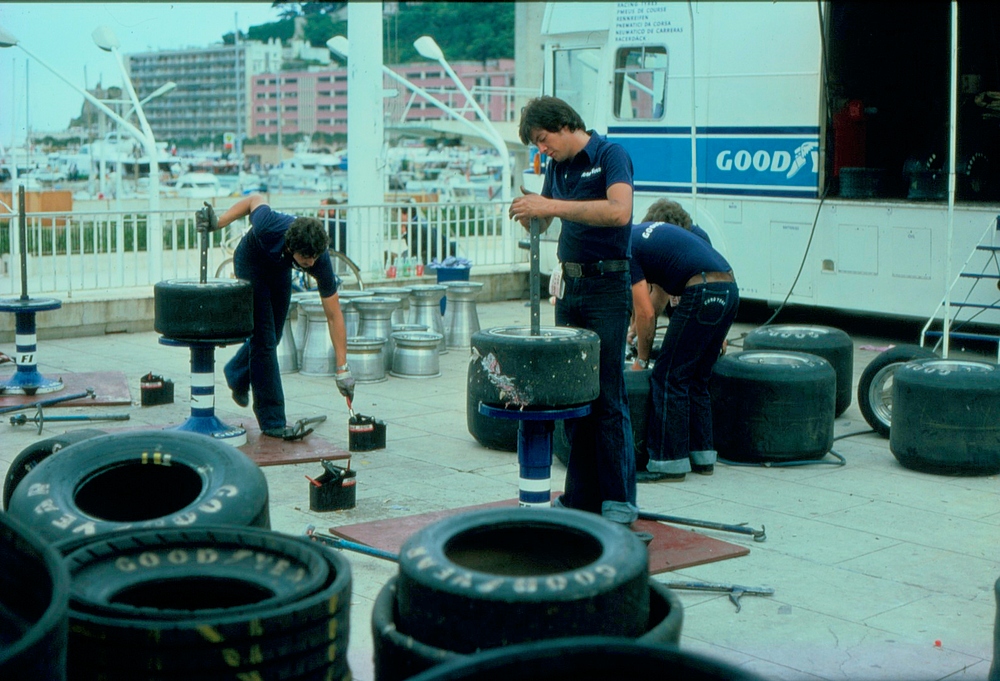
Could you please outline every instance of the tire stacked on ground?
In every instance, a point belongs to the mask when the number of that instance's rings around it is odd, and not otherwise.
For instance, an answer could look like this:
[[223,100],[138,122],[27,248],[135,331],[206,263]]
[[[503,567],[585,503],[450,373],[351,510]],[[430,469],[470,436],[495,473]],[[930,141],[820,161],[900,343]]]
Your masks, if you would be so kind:
[[679,602],[660,603],[664,596],[651,596],[646,546],[625,527],[608,521],[597,515],[564,509],[501,508],[460,514],[432,524],[410,537],[400,551],[398,578],[384,587],[373,615],[377,681],[395,681],[450,657],[531,640],[584,635],[639,637],[650,631],[651,602],[657,602],[656,615],[675,624],[678,637],[681,612]]
[[68,619],[69,576],[59,554],[32,531],[16,519],[0,511],[0,679],[15,681],[60,681],[66,678]]
[[155,527],[186,527],[218,524],[270,528],[267,481],[260,469],[239,450],[201,435],[174,431],[142,431],[98,436],[77,443],[46,458],[28,472],[14,490],[7,511],[33,529],[46,541],[57,542],[74,537],[92,536],[132,528]]
[[344,557],[302,537],[292,537],[256,528],[206,526],[202,528],[126,531],[93,539],[70,550],[65,557],[71,584],[68,677],[69,681],[151,679],[166,681],[200,681],[292,679],[350,679],[347,657],[351,587],[350,565]]
[[[407,679],[434,666],[454,660],[467,659],[468,655],[426,644],[399,630],[396,603],[397,577],[392,577],[380,591],[374,603],[372,614],[372,629],[374,645],[375,677],[377,681],[396,681]],[[635,639],[640,644],[679,646],[683,620],[683,606],[675,593],[659,582],[650,579],[650,613],[645,633]]]
[[588,403],[599,395],[599,336],[591,331],[569,327],[542,327],[537,335],[532,335],[529,327],[507,326],[479,330],[472,334],[467,382],[467,423],[470,434],[483,446],[509,451],[517,451],[517,421],[488,417],[479,413],[479,402],[493,407],[517,409],[557,409]]
[[248,281],[237,279],[209,279],[204,283],[194,279],[171,279],[155,283],[154,288],[154,330],[166,337],[178,340],[199,341],[228,340],[244,338],[253,333],[253,301],[252,284]]
[[858,402],[859,408],[866,422],[882,437],[889,438],[893,405],[892,398],[893,377],[897,369],[907,362],[917,359],[927,359],[936,357],[935,353],[928,349],[919,346],[903,344],[887,349],[875,357],[867,366],[859,379],[858,388]]
[[715,364],[710,384],[713,418],[714,443],[720,459],[748,463],[779,462],[821,459],[831,450],[833,440],[836,394],[836,374],[828,361],[813,354],[777,351],[746,351],[721,357]]
[[903,467],[923,472],[945,475],[992,475],[1000,472],[1000,368],[995,364],[977,361],[932,358],[916,360],[901,365],[895,372],[893,386],[892,424],[889,441],[890,450]]
[[850,406],[852,398],[853,366],[853,343],[846,332],[832,327],[813,325],[775,325],[760,327],[752,331],[745,337],[743,345],[744,350],[775,350],[808,353],[824,358],[830,363],[836,374],[836,393],[835,416],[840,416]]
[[527,643],[499,650],[492,650],[446,663],[413,677],[411,681],[507,681],[514,678],[520,681],[551,681],[555,679],[674,679],[686,681],[763,681],[761,677],[729,664],[708,657],[679,650],[673,646],[653,645],[645,642],[618,638],[580,637]]
[[20,452],[15,458],[8,469],[3,488],[3,508],[7,509],[14,490],[27,473],[39,463],[61,449],[90,438],[106,434],[105,431],[94,429],[83,429],[74,431],[37,441]]
[[994,631],[993,654],[993,658],[988,677],[988,681],[1000,681],[1000,578],[995,582],[994,589],[994,593],[996,605],[996,615]]

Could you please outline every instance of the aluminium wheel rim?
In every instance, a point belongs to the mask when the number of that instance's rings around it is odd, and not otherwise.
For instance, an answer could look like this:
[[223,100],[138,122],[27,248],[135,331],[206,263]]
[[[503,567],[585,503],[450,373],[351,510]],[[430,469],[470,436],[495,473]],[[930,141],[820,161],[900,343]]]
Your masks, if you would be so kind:
[[877,420],[887,427],[891,426],[892,402],[892,389],[894,372],[904,363],[895,363],[882,368],[875,374],[868,388],[868,399],[871,409]]

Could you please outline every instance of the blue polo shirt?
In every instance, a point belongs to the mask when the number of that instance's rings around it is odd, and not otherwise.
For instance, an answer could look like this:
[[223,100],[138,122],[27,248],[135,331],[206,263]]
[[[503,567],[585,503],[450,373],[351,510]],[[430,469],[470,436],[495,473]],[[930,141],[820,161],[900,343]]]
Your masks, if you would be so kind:
[[670,295],[682,295],[687,281],[700,272],[726,272],[732,269],[724,257],[712,248],[706,240],[679,226],[662,222],[646,222],[635,225],[632,229],[632,258],[630,263],[631,279],[633,285],[643,280],[661,287]]
[[[634,188],[632,161],[623,147],[590,130],[590,141],[572,160],[548,163],[541,195],[552,198],[566,200],[594,200],[607,198],[607,188],[618,183],[625,183]],[[630,215],[629,222],[620,228],[595,226],[563,219],[557,254],[560,262],[592,263],[602,260],[623,260],[629,257],[630,228],[632,221]]]
[[288,269],[299,269],[306,272],[316,280],[320,297],[329,297],[337,293],[337,284],[328,252],[324,251],[316,260],[313,266],[307,269],[299,266],[285,247],[285,234],[295,219],[295,216],[272,210],[267,204],[262,204],[251,213],[250,220],[252,227],[242,239],[241,246],[247,248],[253,262]]

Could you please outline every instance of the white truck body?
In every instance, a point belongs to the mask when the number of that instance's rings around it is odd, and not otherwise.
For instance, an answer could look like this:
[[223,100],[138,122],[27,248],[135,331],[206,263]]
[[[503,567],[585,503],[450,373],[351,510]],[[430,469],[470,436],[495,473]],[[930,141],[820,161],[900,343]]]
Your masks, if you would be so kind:
[[[571,3],[549,2],[543,21],[545,64],[543,92],[569,101],[589,127],[627,148],[635,168],[634,222],[640,222],[652,201],[665,196],[682,204],[733,266],[743,299],[831,308],[869,315],[929,319],[980,240],[996,222],[998,207],[994,173],[985,173],[982,160],[971,183],[971,153],[1000,156],[990,128],[973,109],[968,127],[958,126],[957,202],[951,203],[947,189],[950,49],[948,2],[923,18],[895,3],[723,2],[663,2]],[[951,298],[991,303],[999,297],[995,286],[962,279]],[[961,76],[970,98],[983,89],[1000,90],[1000,73]],[[880,184],[872,191],[850,189],[845,178],[855,172],[871,172]],[[908,110],[893,104],[899,88],[919,85]],[[993,309],[978,309],[977,322],[996,323],[1000,318]],[[988,53],[989,40],[962,49]],[[914,52],[913,73],[900,49]],[[538,189],[541,178],[525,177],[527,186]],[[968,15],[966,21],[986,23],[986,18]],[[835,113],[847,124],[835,130]],[[853,168],[867,160],[875,169]],[[853,100],[853,119],[844,113]]]

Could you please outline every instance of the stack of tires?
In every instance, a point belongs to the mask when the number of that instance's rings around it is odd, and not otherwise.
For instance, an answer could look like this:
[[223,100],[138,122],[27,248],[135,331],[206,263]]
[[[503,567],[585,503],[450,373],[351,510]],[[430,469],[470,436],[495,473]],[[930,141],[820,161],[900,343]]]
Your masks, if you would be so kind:
[[[199,434],[174,431],[146,431],[107,435],[95,431],[70,443],[66,438],[35,444],[17,456],[5,483],[8,518],[24,525],[41,546],[30,559],[39,564],[47,551],[56,555],[63,578],[48,577],[40,565],[30,566],[28,557],[12,558],[0,538],[0,593],[19,594],[17,604],[0,603],[0,613],[18,612],[21,630],[36,616],[52,584],[64,583],[61,653],[49,656],[61,666],[57,673],[0,674],[3,679],[133,680],[302,679],[350,679],[347,656],[351,586],[350,566],[342,556],[306,539],[271,533],[267,481],[259,468],[238,449]],[[0,622],[0,644],[11,629]],[[5,664],[6,645],[0,645],[0,658]]]
[[61,681],[66,678],[69,580],[66,568],[57,552],[43,542],[39,536],[19,521],[4,513],[0,513],[0,680]]
[[400,552],[399,573],[384,586],[375,603],[372,618],[376,681],[400,681],[443,662],[470,656],[480,651],[533,641],[584,636],[622,637],[653,643],[678,644],[683,614],[679,599],[665,587],[649,579],[646,547],[629,529],[592,514],[564,509],[501,508],[463,513],[435,523],[409,537]]

